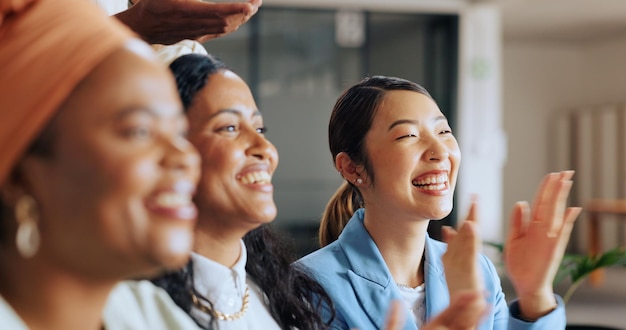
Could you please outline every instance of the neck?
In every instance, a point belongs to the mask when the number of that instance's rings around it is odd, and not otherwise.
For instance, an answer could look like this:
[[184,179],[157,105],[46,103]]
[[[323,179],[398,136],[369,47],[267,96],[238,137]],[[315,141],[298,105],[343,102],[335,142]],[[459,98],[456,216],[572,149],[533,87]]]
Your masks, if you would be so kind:
[[241,240],[248,231],[242,230],[238,230],[231,227],[225,228],[211,221],[204,221],[199,219],[195,234],[195,244],[194,251],[199,254],[223,265],[230,268],[238,261],[241,253]]
[[29,329],[101,329],[103,324],[102,316],[107,299],[117,281],[92,280],[63,270],[42,260],[38,255],[29,260],[24,260],[15,253],[7,253],[1,251],[0,259],[0,292],[2,296],[26,324]]
[[382,211],[376,208],[367,206],[364,222],[366,228],[376,244],[384,259],[396,283],[414,287],[418,286],[424,282],[424,277],[423,258],[428,225],[429,221],[416,219],[407,216],[395,215],[390,215],[388,209]]

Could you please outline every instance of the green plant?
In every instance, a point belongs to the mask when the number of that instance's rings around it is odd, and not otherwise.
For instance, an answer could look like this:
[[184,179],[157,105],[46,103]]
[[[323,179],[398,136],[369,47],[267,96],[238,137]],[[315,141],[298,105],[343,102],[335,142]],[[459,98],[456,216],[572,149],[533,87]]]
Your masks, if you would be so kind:
[[[565,304],[567,303],[576,290],[593,271],[600,269],[613,266],[626,266],[626,248],[619,247],[607,251],[601,254],[593,256],[576,254],[566,254],[563,259],[554,280],[555,286],[568,278],[571,283],[563,297]],[[500,243],[489,242],[485,242],[486,245],[495,248],[502,254],[504,249],[504,245]]]

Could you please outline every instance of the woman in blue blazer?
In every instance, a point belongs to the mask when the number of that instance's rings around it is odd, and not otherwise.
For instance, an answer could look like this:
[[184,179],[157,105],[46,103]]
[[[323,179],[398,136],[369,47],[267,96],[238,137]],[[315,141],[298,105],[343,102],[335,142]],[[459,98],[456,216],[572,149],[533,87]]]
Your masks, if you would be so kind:
[[[336,313],[332,328],[343,329],[358,328],[362,330],[382,328],[389,303],[394,300],[403,301],[410,315],[403,329],[417,329],[446,308],[454,297],[464,290],[485,290],[487,303],[493,307],[482,319],[478,329],[563,329],[566,321],[563,303],[553,292],[552,284],[579,208],[566,208],[573,172],[552,173],[546,176],[538,191],[532,208],[526,203],[517,203],[512,216],[511,233],[506,243],[506,267],[519,299],[508,308],[494,265],[477,251],[480,244],[473,221],[466,221],[458,235],[450,233],[449,247],[428,237],[427,228],[430,220],[443,218],[450,213],[460,160],[459,147],[444,116],[426,90],[412,82],[396,78],[377,76],[365,79],[345,92],[338,100],[332,112],[329,127],[329,144],[336,168],[346,181],[330,201],[320,228],[320,238],[323,248],[301,259],[299,265],[307,268],[332,297]],[[467,220],[475,220],[474,210]]]

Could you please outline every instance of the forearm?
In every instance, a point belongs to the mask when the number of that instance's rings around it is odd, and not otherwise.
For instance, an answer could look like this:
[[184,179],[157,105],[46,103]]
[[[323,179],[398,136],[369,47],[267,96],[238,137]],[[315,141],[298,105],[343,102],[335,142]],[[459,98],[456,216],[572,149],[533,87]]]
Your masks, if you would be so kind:
[[518,301],[520,312],[520,316],[523,320],[530,321],[534,321],[548,314],[558,307],[558,305],[553,292],[551,289],[545,289],[540,292],[525,294],[520,294]]

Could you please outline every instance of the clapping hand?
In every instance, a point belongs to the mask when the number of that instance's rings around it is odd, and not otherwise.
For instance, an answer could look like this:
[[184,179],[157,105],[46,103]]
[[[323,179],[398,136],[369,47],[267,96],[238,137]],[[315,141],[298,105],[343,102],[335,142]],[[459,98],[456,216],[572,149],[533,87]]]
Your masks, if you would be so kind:
[[520,310],[524,319],[534,320],[548,313],[558,306],[554,297],[552,283],[557,272],[572,230],[574,222],[582,208],[566,207],[567,200],[572,184],[573,170],[556,173],[551,173],[545,176],[535,196],[532,207],[525,202],[518,202],[514,207],[511,217],[511,229],[507,240],[505,244],[504,257],[507,270],[519,299]]
[[140,0],[129,9],[116,15],[117,18],[137,33],[146,41],[152,44],[172,44],[185,39],[193,39],[201,42],[227,34],[235,31],[255,14],[261,5],[262,0],[251,0],[247,2],[217,3],[194,0]]

